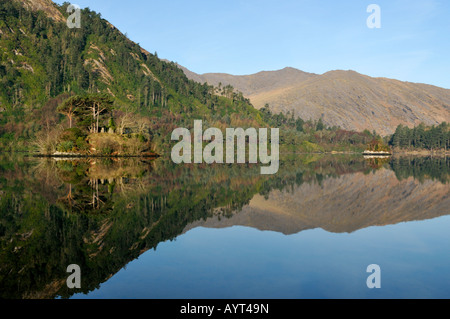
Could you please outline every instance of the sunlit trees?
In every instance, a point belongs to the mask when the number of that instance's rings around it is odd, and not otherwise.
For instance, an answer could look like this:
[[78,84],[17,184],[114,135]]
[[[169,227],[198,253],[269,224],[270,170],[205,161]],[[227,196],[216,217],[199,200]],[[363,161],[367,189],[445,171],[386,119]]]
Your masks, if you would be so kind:
[[368,151],[377,152],[390,152],[389,146],[385,144],[381,138],[375,138],[367,145],[367,149]]
[[111,96],[105,94],[97,95],[92,94],[90,95],[81,96],[79,95],[73,96],[64,101],[58,108],[57,111],[69,117],[69,127],[72,128],[73,119],[76,119],[78,128],[84,129],[92,133],[99,133],[100,121],[103,121],[107,117],[104,115],[110,114],[112,110],[113,101]]
[[69,128],[72,128],[73,120],[73,119],[75,115],[75,111],[78,107],[82,106],[82,98],[79,96],[73,96],[64,101],[57,109],[58,112],[67,116],[69,120]]
[[444,122],[436,126],[427,127],[422,123],[412,129],[400,124],[396,129],[395,133],[390,137],[390,145],[400,148],[431,149],[429,150],[438,149],[443,149],[447,150],[449,148],[450,138],[450,124]]

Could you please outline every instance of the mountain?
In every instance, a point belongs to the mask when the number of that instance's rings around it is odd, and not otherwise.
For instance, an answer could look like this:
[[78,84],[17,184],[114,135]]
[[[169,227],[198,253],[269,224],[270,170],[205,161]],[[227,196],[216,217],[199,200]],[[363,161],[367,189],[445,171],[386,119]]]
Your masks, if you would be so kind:
[[292,68],[287,68],[276,71],[261,72],[251,75],[235,76],[228,74],[218,73],[196,74],[182,67],[187,76],[195,81],[204,82],[217,86],[220,82],[223,86],[230,85],[245,95],[257,109],[268,104],[273,112],[290,112],[306,120],[310,119],[317,120],[321,118],[327,126],[339,126],[343,129],[361,131],[365,129],[374,130],[383,135],[392,134],[397,126],[401,124],[411,127],[422,122],[428,125],[432,125],[450,121],[450,90],[424,84],[413,83],[384,78],[374,78],[351,71],[335,70],[321,75],[308,73]]
[[190,79],[202,83],[206,82],[217,87],[218,87],[221,82],[223,86],[227,85],[231,85],[247,96],[254,96],[271,90],[278,89],[302,83],[308,79],[318,76],[312,73],[308,73],[289,67],[279,71],[264,71],[251,75],[237,76],[221,73],[211,73],[199,75],[182,66],[179,66]]

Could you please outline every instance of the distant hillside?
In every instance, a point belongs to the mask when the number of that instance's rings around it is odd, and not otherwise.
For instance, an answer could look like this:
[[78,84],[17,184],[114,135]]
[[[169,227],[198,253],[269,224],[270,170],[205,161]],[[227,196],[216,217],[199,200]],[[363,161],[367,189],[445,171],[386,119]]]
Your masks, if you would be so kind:
[[286,87],[302,83],[311,78],[317,77],[317,75],[305,72],[289,67],[279,71],[264,71],[251,75],[236,76],[222,73],[211,73],[200,75],[193,72],[182,66],[179,66],[190,79],[202,83],[206,82],[217,87],[221,82],[222,86],[231,85],[240,91],[246,96],[253,96],[272,90]]
[[351,71],[333,71],[320,75],[307,73],[291,68],[242,76],[235,76],[227,74],[211,73],[199,75],[183,68],[188,77],[196,81],[208,83],[217,86],[220,82],[223,86],[231,85],[250,99],[255,108],[261,108],[267,103],[275,113],[290,111],[306,120],[310,119],[317,120],[321,117],[325,124],[331,126],[340,126],[345,129],[361,131],[365,129],[374,130],[383,135],[392,134],[400,123],[410,127],[423,122],[428,125],[432,125],[450,121],[450,90],[424,84],[418,84],[383,78],[374,78]]

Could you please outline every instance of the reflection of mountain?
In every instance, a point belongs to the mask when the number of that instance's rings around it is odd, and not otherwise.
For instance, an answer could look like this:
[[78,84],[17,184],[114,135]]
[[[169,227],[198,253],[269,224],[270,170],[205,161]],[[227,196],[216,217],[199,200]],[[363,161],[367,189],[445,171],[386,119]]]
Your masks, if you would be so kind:
[[198,221],[188,226],[186,230],[199,226],[216,228],[229,227],[235,225],[249,226],[262,230],[269,230],[289,234],[297,233],[307,229],[320,228],[332,232],[352,232],[366,227],[388,225],[409,221],[429,219],[449,214],[450,200],[450,185],[428,180],[422,183],[411,178],[399,181],[392,170],[382,169],[372,174],[366,175],[359,173],[343,175],[335,179],[326,179],[320,184],[303,184],[292,189],[283,191],[276,190],[271,192],[267,199],[259,195],[255,196],[248,205],[228,219],[219,218],[215,216],[209,218],[205,221]]
[[[259,166],[244,165],[226,166],[178,166],[162,159],[149,163],[138,161],[100,163],[86,162],[52,162],[17,159],[0,160],[0,288],[0,298],[53,298],[57,296],[69,297],[76,292],[91,292],[127,264],[148,250],[157,248],[159,243],[173,239],[188,229],[201,225],[208,226],[248,225],[254,227],[290,233],[317,226],[332,231],[350,231],[364,227],[440,216],[448,205],[448,190],[449,162],[444,159],[434,159],[394,161],[390,164],[377,160],[366,161],[360,157],[320,157],[308,156],[282,162],[278,174],[271,176],[260,176]],[[69,290],[65,284],[67,265],[77,263],[82,269],[82,291]],[[399,170],[400,182],[388,167]],[[422,182],[411,180],[410,175],[417,176]],[[434,183],[430,178],[440,179]]]

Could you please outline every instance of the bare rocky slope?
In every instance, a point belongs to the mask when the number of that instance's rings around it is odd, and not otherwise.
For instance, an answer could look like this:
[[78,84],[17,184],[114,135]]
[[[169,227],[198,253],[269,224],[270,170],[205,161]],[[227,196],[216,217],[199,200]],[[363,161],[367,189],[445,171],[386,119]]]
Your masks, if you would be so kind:
[[53,19],[58,22],[64,22],[64,17],[61,13],[55,6],[55,5],[52,0],[14,0],[20,3],[26,8],[33,11],[41,11],[45,12],[47,16]]
[[413,83],[384,78],[374,78],[351,71],[331,71],[321,75],[308,73],[292,68],[286,68],[281,70],[262,72],[252,75],[236,76],[218,73],[211,73],[200,75],[181,67],[189,78],[198,82],[206,82],[214,86],[223,85],[231,85],[246,96],[257,109],[268,103],[274,112],[285,112],[290,111],[306,120],[310,119],[315,120],[322,118],[325,123],[330,126],[336,125],[345,129],[361,131],[365,129],[374,130],[383,135],[392,134],[397,126],[401,124],[411,127],[422,122],[428,125],[432,125],[450,121],[450,90],[425,84]]

